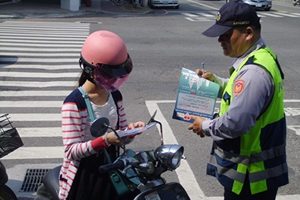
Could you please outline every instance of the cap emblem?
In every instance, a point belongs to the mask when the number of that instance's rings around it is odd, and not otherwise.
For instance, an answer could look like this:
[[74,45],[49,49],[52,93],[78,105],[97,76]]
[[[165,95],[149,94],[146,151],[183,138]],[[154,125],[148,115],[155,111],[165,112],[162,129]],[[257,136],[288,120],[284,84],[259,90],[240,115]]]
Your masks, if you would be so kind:
[[220,12],[218,12],[215,17],[216,21],[220,21],[221,17],[221,16]]

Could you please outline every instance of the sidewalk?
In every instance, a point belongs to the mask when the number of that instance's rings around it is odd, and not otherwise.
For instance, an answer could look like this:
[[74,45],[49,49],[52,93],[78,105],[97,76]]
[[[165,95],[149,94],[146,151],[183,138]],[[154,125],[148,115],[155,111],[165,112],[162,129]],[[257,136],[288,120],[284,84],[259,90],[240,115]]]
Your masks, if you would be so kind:
[[152,10],[147,6],[142,7],[135,7],[125,1],[124,5],[120,6],[116,6],[109,0],[101,0],[93,1],[92,7],[86,7],[84,3],[81,4],[79,11],[71,11],[64,9],[60,8],[60,0],[22,0],[18,3],[0,4],[0,19],[11,19],[34,18],[56,18],[77,17],[81,17],[85,16],[90,17],[102,15],[106,13],[113,14],[144,14]]

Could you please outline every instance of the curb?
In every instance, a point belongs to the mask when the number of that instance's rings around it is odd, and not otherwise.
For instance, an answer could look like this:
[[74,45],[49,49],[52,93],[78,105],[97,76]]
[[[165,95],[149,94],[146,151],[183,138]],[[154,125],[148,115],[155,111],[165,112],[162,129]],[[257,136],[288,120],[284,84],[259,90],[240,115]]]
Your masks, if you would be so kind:
[[148,13],[152,11],[148,6],[142,7],[134,7],[133,5],[126,2],[123,6],[115,6],[112,2],[107,0],[108,1],[103,1],[103,4],[95,5],[91,7],[86,7],[83,5],[81,5],[81,9],[78,11],[70,11],[57,7],[47,8],[47,4],[41,5],[43,6],[31,7],[30,5],[26,5],[18,4],[14,3],[14,6],[12,3],[0,6],[0,20],[9,19],[28,19],[33,18],[31,19],[42,18],[68,18],[85,17],[83,16],[90,17],[98,17],[104,14],[123,15],[143,15]]

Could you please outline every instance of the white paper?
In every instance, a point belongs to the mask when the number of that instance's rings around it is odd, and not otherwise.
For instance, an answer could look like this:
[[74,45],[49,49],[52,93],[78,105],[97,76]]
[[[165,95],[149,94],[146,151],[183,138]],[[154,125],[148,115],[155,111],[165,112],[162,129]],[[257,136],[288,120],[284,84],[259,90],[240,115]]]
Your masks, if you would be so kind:
[[129,136],[133,136],[141,133],[145,131],[150,128],[154,127],[156,124],[156,122],[152,122],[148,124],[141,128],[128,129],[122,130],[118,130],[117,133],[120,138]]

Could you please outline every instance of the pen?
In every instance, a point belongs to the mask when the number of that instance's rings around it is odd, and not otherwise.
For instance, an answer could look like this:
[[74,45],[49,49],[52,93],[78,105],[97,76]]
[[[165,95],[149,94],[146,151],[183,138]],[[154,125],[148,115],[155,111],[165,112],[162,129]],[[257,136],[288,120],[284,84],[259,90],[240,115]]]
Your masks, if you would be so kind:
[[203,72],[205,69],[204,64],[205,66],[205,62],[203,62],[201,63],[202,67]]

